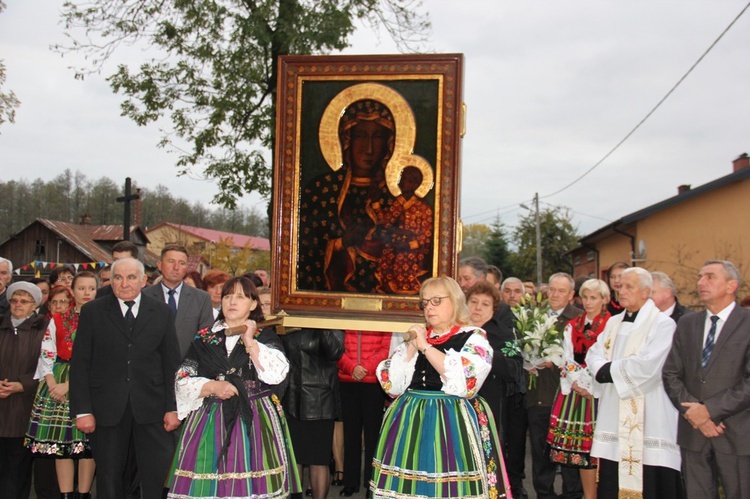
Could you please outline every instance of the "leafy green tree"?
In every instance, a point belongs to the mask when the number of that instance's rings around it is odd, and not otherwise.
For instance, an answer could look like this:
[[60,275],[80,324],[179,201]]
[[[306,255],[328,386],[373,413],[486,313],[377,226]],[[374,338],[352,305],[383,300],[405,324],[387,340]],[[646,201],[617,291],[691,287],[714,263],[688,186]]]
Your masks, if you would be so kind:
[[171,2],[156,0],[70,0],[65,3],[62,16],[73,45],[56,47],[63,53],[71,51],[82,53],[90,65],[77,70],[77,78],[99,71],[120,45],[134,43],[151,48],[154,57],[136,67],[121,65],[108,79],[113,90],[123,95],[122,114],[142,125],[158,122],[165,131],[159,144],[179,152],[177,166],[182,174],[194,167],[202,167],[205,175],[218,181],[220,188],[215,201],[229,208],[235,208],[237,199],[245,193],[256,191],[264,196],[270,193],[271,168],[267,158],[273,154],[278,56],[288,54],[322,54],[345,48],[358,20],[376,29],[382,28],[405,49],[413,48],[425,41],[431,27],[425,15],[415,13],[421,6],[421,0],[178,0]]
[[516,274],[511,262],[511,253],[508,247],[508,243],[505,228],[498,217],[492,225],[490,230],[484,242],[484,250],[481,255],[488,264],[494,265],[501,269],[504,277],[514,276]]
[[490,227],[483,224],[471,224],[463,226],[462,250],[461,248],[460,258],[465,258],[471,256],[479,256],[484,258],[485,254],[485,244],[490,232]]
[[[564,254],[579,245],[576,230],[573,226],[571,213],[567,208],[553,207],[541,210],[540,217],[542,252],[542,264],[543,278],[545,282],[551,274],[562,271],[570,273],[572,269],[570,260]],[[518,248],[511,261],[517,277],[524,279],[536,280],[536,226],[534,213],[530,213],[521,219],[513,234],[514,241],[518,244]]]

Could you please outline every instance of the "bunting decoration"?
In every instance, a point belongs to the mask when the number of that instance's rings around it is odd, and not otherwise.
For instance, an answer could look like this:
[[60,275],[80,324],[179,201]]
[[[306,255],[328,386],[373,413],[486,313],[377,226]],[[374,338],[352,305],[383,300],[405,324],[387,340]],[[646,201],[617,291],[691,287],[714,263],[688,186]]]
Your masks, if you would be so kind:
[[55,267],[63,265],[71,266],[75,268],[76,272],[82,269],[95,271],[107,265],[107,263],[102,261],[96,262],[56,262],[40,261],[36,260],[29,263],[18,268],[14,269],[14,274],[19,275],[24,271],[29,271],[34,272],[35,277],[40,277],[42,272],[45,270],[53,270]]

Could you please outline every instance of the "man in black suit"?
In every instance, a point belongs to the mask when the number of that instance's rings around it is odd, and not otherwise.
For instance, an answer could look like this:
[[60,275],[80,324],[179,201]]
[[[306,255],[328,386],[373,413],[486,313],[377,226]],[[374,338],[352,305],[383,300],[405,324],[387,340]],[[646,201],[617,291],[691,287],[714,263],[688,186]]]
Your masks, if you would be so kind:
[[693,312],[691,310],[679,303],[676,297],[676,288],[674,283],[670,277],[664,272],[655,271],[651,273],[653,284],[651,297],[658,309],[668,315],[676,324],[683,315]]
[[208,293],[184,284],[184,278],[187,272],[188,254],[186,247],[178,245],[167,245],[162,249],[158,267],[162,275],[162,281],[143,290],[144,295],[166,303],[171,307],[175,318],[175,326],[177,334],[181,358],[185,356],[189,347],[198,331],[213,324],[214,320],[212,303]]
[[122,499],[125,495],[122,471],[132,435],[144,499],[160,499],[174,449],[174,439],[170,433],[179,426],[174,393],[174,376],[180,360],[172,313],[166,304],[140,294],[145,277],[142,263],[131,257],[115,261],[112,270],[112,294],[87,304],[82,308],[70,372],[70,411],[76,418],[76,428],[90,435],[93,453],[97,464],[97,496],[104,499]]
[[[560,371],[550,362],[546,362],[538,372],[536,388],[527,390],[525,400],[527,411],[529,435],[532,457],[532,475],[534,488],[539,499],[557,498],[554,488],[556,465],[550,461],[549,447],[546,443],[552,406],[560,383]],[[550,276],[548,283],[548,302],[551,314],[557,317],[557,330],[563,332],[567,322],[579,315],[581,311],[572,305],[575,287],[575,281],[569,274],[560,272]],[[578,468],[562,467],[563,494],[558,497],[566,499],[581,498],[583,492]]]

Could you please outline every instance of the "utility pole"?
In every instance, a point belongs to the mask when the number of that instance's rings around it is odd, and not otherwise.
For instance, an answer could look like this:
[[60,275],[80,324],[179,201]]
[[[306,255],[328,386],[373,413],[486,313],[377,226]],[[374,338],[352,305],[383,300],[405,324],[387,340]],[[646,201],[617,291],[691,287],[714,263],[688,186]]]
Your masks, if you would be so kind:
[[535,207],[536,238],[536,255],[537,277],[537,284],[540,285],[542,284],[542,257],[541,234],[541,226],[539,206],[539,197],[537,192],[534,197]]
[[[539,198],[538,193],[535,193],[534,200],[535,227],[536,251],[537,286],[542,284],[542,256],[541,233],[541,224],[539,206]],[[521,202],[520,206],[525,209],[531,211],[533,210]]]

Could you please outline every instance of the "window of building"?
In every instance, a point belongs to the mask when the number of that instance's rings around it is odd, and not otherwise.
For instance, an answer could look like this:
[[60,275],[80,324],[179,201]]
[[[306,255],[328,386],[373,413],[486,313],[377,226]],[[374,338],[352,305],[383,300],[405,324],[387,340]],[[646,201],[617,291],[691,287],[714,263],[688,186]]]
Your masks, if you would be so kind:
[[45,253],[45,244],[44,240],[39,239],[41,240],[36,240],[34,253],[36,257],[41,259],[41,257],[44,257]]

